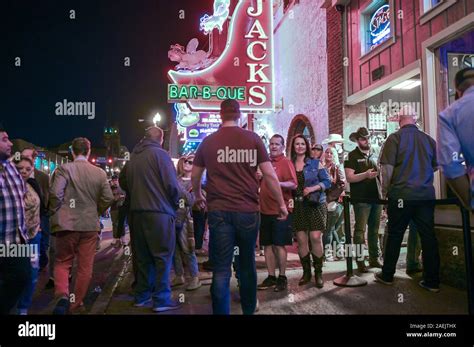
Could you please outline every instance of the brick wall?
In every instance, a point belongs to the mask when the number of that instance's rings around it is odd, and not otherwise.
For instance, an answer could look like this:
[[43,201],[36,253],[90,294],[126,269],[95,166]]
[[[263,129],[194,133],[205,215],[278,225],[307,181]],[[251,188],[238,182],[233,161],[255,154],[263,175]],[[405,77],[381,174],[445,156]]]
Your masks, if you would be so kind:
[[327,51],[328,73],[328,113],[329,133],[343,134],[343,98],[344,82],[343,59],[342,18],[342,13],[338,12],[334,7],[330,6],[327,10],[326,14],[327,26]]

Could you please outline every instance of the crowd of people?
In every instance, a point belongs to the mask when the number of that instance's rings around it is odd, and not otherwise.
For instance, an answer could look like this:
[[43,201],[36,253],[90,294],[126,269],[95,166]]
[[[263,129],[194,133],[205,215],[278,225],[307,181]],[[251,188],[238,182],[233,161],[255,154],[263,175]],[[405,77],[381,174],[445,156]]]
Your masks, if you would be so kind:
[[[201,288],[197,254],[203,254],[203,235],[209,225],[208,269],[212,270],[211,298],[213,314],[230,314],[230,280],[234,269],[237,277],[242,313],[251,315],[258,309],[257,290],[287,291],[289,286],[286,271],[289,246],[296,240],[302,271],[298,285],[324,286],[323,267],[325,262],[347,258],[346,236],[343,232],[343,198],[349,191],[354,214],[353,240],[355,245],[357,270],[363,274],[369,267],[382,269],[375,274],[375,282],[392,285],[404,233],[409,226],[407,274],[424,272],[419,285],[432,292],[438,292],[440,259],[434,228],[435,192],[433,184],[435,171],[441,168],[448,182],[466,209],[474,208],[474,147],[472,138],[474,123],[470,114],[474,108],[474,69],[463,69],[456,76],[457,101],[439,116],[438,144],[415,125],[419,115],[406,105],[398,111],[400,129],[388,137],[377,159],[371,149],[369,131],[363,126],[349,136],[357,146],[344,157],[342,136],[333,133],[321,144],[312,144],[300,133],[291,139],[287,158],[285,138],[277,133],[270,138],[269,153],[258,134],[239,127],[240,107],[237,101],[225,100],[221,105],[222,125],[218,131],[204,139],[195,154],[180,158],[175,167],[169,155],[163,148],[163,130],[155,126],[146,129],[144,138],[135,146],[131,157],[118,176],[112,176],[109,183],[106,172],[88,162],[92,144],[84,137],[73,139],[71,147],[73,161],[58,167],[50,178],[33,167],[37,154],[34,148],[24,148],[20,157],[12,156],[12,144],[5,129],[0,128],[0,243],[9,247],[27,244],[39,249],[36,255],[0,257],[0,314],[27,314],[32,302],[39,272],[49,266],[49,288],[54,287],[55,297],[54,314],[60,315],[85,311],[84,302],[93,273],[94,259],[102,228],[99,216],[110,210],[115,248],[125,245],[125,230],[129,227],[133,269],[133,306],[140,307],[151,305],[154,313],[177,309],[182,305],[172,296],[172,287],[183,286],[190,291]],[[263,247],[268,276],[258,285],[255,254],[257,245]],[[384,238],[378,237],[382,213],[387,215],[387,232]],[[74,262],[77,270],[73,294],[70,281]],[[385,212],[380,199],[389,201]],[[368,266],[364,254],[366,243],[368,247]]]

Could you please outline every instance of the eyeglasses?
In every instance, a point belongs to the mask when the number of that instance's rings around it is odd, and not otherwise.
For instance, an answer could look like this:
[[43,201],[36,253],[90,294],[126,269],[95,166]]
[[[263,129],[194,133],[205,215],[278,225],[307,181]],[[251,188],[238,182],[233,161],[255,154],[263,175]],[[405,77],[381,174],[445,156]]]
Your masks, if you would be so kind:
[[324,149],[320,148],[314,147],[310,150],[316,150],[321,151]]
[[193,165],[193,161],[191,160],[185,160],[184,163],[188,164]]

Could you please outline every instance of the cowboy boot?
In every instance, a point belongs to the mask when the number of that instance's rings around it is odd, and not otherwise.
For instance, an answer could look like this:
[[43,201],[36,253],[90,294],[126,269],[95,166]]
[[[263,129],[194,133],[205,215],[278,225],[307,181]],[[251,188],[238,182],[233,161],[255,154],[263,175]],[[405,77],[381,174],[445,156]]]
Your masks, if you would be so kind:
[[310,282],[312,277],[311,270],[311,260],[309,252],[306,256],[302,257],[300,255],[300,259],[303,269],[303,275],[299,281],[299,285],[301,286],[306,284]]
[[356,261],[357,267],[359,272],[361,273],[365,273],[369,272],[366,266],[365,261],[365,260],[361,261]]
[[318,288],[322,288],[324,284],[324,282],[322,276],[322,269],[323,265],[324,257],[317,257],[316,255],[312,254],[314,270],[315,272],[315,277],[316,287]]

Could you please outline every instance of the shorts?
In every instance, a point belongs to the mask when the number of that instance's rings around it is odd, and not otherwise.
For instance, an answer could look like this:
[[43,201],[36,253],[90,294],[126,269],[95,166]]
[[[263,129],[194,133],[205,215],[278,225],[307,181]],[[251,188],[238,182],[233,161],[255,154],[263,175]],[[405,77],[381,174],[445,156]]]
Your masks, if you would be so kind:
[[271,246],[269,245],[281,246],[292,245],[293,240],[293,236],[291,226],[292,216],[293,215],[289,214],[287,219],[283,221],[276,219],[279,217],[275,215],[269,215],[261,214],[261,222],[260,229],[259,242],[260,246]]

